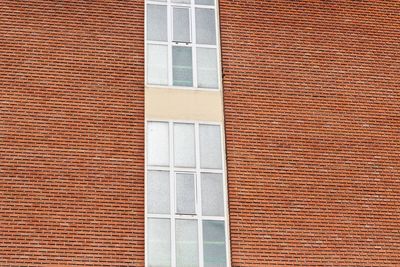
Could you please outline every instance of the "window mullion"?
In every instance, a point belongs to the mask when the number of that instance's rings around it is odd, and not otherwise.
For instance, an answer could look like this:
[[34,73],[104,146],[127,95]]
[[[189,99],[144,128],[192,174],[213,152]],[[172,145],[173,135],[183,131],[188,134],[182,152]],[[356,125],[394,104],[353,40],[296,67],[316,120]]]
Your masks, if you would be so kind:
[[[168,85],[171,86],[172,86],[172,62],[172,26],[173,28],[172,21],[172,8],[170,4],[167,5],[167,13],[168,35],[167,33],[168,39]],[[171,1],[169,0],[168,0],[168,3]]]
[[196,44],[197,42],[196,37],[196,33],[195,14],[195,9],[194,0],[192,0],[191,3],[191,9],[190,7],[191,13],[191,17],[190,15],[191,20],[192,48],[192,60],[193,64],[192,68],[193,72],[193,87],[197,88],[198,87],[197,76],[197,48]]
[[[215,16],[216,34],[216,41],[217,61],[217,68],[218,82],[218,86],[219,90],[222,90],[223,86],[222,69],[221,46],[220,27],[220,20],[219,5],[218,0],[215,0],[215,9],[214,7],[215,12]],[[226,139],[223,137],[225,133],[224,127],[221,127],[222,130],[221,141]],[[224,155],[223,162],[227,159],[225,157]],[[229,255],[228,258],[230,257]]]
[[203,244],[202,223],[202,211],[201,190],[201,182],[200,161],[200,156],[199,147],[200,149],[199,140],[200,140],[199,135],[199,124],[195,122],[195,136],[196,164],[196,174],[197,178],[196,180],[197,184],[196,188],[197,192],[197,197],[196,201],[197,201],[198,231],[198,244],[199,254],[198,252],[199,258],[199,267],[203,267],[204,266],[203,257]]
[[175,223],[175,209],[176,211],[175,202],[175,194],[176,196],[175,187],[175,181],[174,160],[174,155],[173,134],[174,136],[173,129],[173,123],[169,122],[169,145],[170,149],[169,153],[170,153],[169,157],[170,159],[169,163],[170,167],[170,196],[171,228],[171,266],[176,266],[176,244]]

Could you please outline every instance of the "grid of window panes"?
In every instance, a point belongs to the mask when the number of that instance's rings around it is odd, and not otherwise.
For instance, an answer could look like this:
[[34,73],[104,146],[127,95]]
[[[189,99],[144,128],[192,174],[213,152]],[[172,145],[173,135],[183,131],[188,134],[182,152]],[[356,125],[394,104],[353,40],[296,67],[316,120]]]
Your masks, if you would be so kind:
[[147,51],[146,55],[147,63],[147,84],[152,85],[177,86],[215,89],[219,88],[218,60],[216,22],[216,15],[215,0],[146,0],[146,20]]
[[227,267],[227,239],[225,213],[225,189],[221,135],[221,129],[219,125],[192,123],[162,122],[147,122],[147,180],[146,191],[147,213],[147,267]]

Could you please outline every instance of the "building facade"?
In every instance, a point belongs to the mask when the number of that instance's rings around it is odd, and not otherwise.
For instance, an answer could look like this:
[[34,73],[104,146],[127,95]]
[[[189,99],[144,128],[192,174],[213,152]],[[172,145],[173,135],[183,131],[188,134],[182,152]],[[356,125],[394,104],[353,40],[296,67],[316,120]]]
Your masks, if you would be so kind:
[[144,1],[5,1],[1,3],[0,23],[0,266],[342,266],[398,266],[400,255],[400,132],[399,49],[400,7],[397,2],[338,1],[148,0]]

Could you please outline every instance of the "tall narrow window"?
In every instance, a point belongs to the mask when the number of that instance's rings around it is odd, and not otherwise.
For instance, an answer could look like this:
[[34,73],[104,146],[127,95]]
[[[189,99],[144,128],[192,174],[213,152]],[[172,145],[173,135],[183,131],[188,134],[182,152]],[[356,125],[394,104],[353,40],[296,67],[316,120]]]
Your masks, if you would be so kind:
[[173,10],[173,42],[180,42],[189,43],[191,40],[190,13],[190,8],[174,7]]
[[156,85],[168,85],[168,46],[164,45],[149,44],[147,47],[148,58],[147,56],[148,64],[147,72],[148,74],[148,83]]
[[218,66],[219,48],[217,34],[217,26],[216,9],[214,0],[146,0],[147,4],[146,21],[146,41],[147,45],[146,60],[146,74],[147,78],[146,83],[149,85],[153,85],[200,88],[205,89],[219,89],[219,70]]
[[196,42],[199,44],[215,45],[216,43],[216,36],[215,17],[215,13],[214,9],[198,8],[196,8]]
[[152,122],[147,123],[147,140],[146,217],[146,228],[147,234],[146,245],[147,249],[146,260],[148,267],[164,266],[173,267],[228,267],[226,207],[225,196],[226,192],[224,176],[221,130],[219,125],[193,123],[163,122]]
[[147,5],[147,39],[151,41],[168,41],[168,36],[167,38],[168,33],[167,22],[167,6],[161,5],[156,5],[151,4]]
[[189,87],[193,86],[193,82],[192,61],[192,48],[190,47],[173,46],[172,54],[173,60],[173,85],[182,86],[189,86]]

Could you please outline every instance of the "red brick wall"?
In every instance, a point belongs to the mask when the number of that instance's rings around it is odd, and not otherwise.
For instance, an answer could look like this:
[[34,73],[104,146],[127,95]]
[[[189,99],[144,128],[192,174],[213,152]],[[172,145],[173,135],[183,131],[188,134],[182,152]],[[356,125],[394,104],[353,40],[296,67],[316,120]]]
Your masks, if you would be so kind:
[[232,261],[234,267],[265,266],[400,266],[400,75],[400,6],[398,1],[257,1],[221,0],[221,20],[224,78],[231,235],[232,243]]
[[1,1],[0,6],[0,266],[42,266],[48,264],[60,264],[71,266],[142,266],[144,261],[144,107],[144,48],[143,43],[144,1]]

